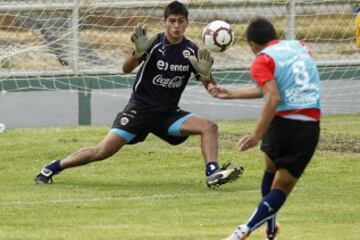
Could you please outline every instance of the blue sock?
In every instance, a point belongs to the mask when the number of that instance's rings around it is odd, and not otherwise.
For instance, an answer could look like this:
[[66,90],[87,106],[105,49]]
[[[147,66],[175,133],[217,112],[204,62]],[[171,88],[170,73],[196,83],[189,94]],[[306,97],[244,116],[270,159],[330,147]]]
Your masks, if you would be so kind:
[[284,203],[286,199],[286,194],[282,191],[277,189],[273,189],[264,197],[258,206],[258,207],[250,218],[247,224],[251,231],[253,231],[264,223],[275,215]]
[[[265,197],[270,191],[274,177],[275,177],[275,173],[265,171],[263,176],[261,188],[262,197]],[[276,217],[274,214],[274,217],[267,221],[267,231],[270,235],[271,234],[275,232],[276,222]]]
[[206,165],[206,173],[205,171],[206,176],[210,176],[211,175],[219,169],[219,166],[217,162],[215,161],[210,161],[212,162],[208,162]]
[[60,173],[58,172],[62,171],[62,169],[60,165],[60,160],[55,160],[53,161],[44,167],[50,170],[54,173]]

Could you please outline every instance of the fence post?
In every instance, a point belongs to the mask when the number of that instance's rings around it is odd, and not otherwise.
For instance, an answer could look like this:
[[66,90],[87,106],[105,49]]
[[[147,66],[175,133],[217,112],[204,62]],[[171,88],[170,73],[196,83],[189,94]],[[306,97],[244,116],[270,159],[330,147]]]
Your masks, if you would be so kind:
[[91,79],[79,79],[78,100],[78,124],[81,125],[91,125]]
[[[91,125],[91,79],[87,79],[81,80],[79,78],[78,101],[78,125]],[[70,44],[69,51],[70,49],[69,57],[72,57],[71,65],[74,75],[77,76],[80,74],[79,63],[79,0],[74,0],[74,4],[72,12],[71,25],[71,34]]]
[[288,17],[287,24],[286,35],[286,39],[293,40],[296,38],[296,0],[290,0],[287,4]]
[[74,0],[74,4],[72,12],[71,23],[71,34],[72,32],[69,45],[70,43],[69,51],[70,49],[69,56],[73,59],[69,62],[71,62],[71,66],[73,71],[75,75],[79,75],[79,65],[78,61],[79,55],[79,8],[79,0]]

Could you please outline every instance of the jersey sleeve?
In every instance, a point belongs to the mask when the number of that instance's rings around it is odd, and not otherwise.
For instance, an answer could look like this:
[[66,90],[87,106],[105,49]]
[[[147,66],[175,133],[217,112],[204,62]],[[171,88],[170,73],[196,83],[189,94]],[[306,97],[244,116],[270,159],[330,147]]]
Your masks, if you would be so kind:
[[251,65],[250,70],[251,77],[253,78],[260,88],[262,88],[266,82],[274,79],[275,66],[275,62],[274,61],[271,57],[266,54],[262,53],[263,54],[258,55],[255,59]]

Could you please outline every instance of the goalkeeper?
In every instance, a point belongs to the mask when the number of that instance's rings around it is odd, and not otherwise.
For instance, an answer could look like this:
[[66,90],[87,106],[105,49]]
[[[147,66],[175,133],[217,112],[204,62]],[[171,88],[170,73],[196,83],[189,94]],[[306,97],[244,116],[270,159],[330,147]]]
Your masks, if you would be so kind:
[[276,215],[284,203],[313,156],[318,142],[320,131],[320,82],[317,67],[309,52],[302,42],[291,40],[281,40],[277,38],[277,34],[273,26],[268,20],[260,18],[251,22],[246,31],[246,37],[251,49],[257,55],[250,68],[251,75],[258,86],[249,88],[227,89],[213,85],[209,85],[209,91],[214,97],[224,99],[241,99],[258,98],[264,96],[265,100],[261,115],[258,121],[254,132],[240,139],[237,146],[240,151],[244,151],[257,145],[262,138],[261,149],[265,155],[265,169],[261,186],[262,198],[258,206],[245,225],[240,225],[226,240],[244,240],[256,229],[267,222],[267,240],[274,240],[276,235],[279,231],[279,227],[276,223]]
[[213,60],[208,50],[202,49],[198,50],[197,46],[191,41],[184,37],[184,33],[188,25],[188,11],[184,4],[174,1],[167,5],[164,11],[164,18],[165,32],[149,38],[146,33],[146,26],[138,24],[135,28],[131,38],[134,44],[134,51],[125,61],[122,67],[124,73],[130,73],[140,64],[140,68],[137,73],[130,100],[126,107],[117,115],[109,132],[97,146],[80,149],[61,160],[56,160],[43,167],[39,174],[35,178],[35,183],[42,184],[52,182],[52,177],[67,168],[83,165],[108,158],[116,153],[126,144],[133,144],[144,141],[150,132],[172,145],[178,145],[185,141],[189,135],[201,135],[201,149],[205,162],[206,184],[211,188],[236,180],[242,172],[242,168],[227,169],[228,165],[220,168],[217,162],[218,156],[218,128],[214,122],[180,109],[178,105],[181,95],[192,73],[206,88],[209,83],[214,83],[211,76],[211,69]]

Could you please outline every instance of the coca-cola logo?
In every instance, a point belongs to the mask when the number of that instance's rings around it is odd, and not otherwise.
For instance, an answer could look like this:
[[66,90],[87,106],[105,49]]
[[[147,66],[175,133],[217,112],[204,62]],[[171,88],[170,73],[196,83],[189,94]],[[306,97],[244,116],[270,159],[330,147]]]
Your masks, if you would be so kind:
[[172,78],[167,78],[160,74],[160,75],[155,76],[152,81],[154,85],[163,87],[168,88],[180,88],[182,85],[184,76],[176,76]]

